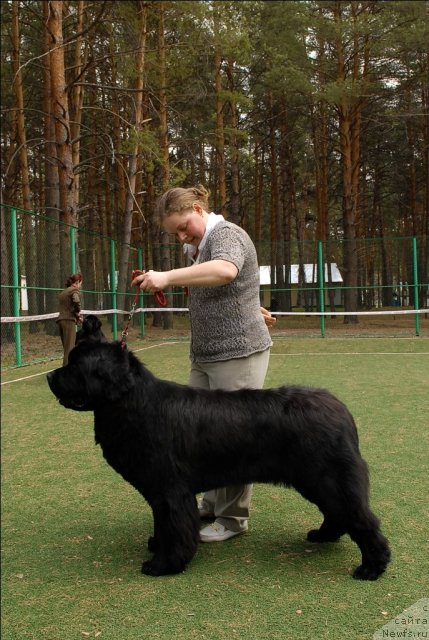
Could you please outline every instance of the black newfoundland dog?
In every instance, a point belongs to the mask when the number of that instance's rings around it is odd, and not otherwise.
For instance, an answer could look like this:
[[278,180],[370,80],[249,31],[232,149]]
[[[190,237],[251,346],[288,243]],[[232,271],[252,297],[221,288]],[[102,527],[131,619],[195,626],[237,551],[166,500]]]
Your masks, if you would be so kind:
[[363,561],[352,574],[356,579],[375,580],[384,572],[390,557],[388,542],[380,532],[379,522],[367,503],[369,486],[367,467],[359,452],[357,432],[353,418],[345,405],[326,390],[289,386],[266,390],[212,391],[197,389],[158,379],[120,342],[95,344],[83,341],[71,351],[68,365],[47,374],[49,386],[64,407],[79,411],[94,411],[95,442],[100,444],[106,461],[146,499],[153,512],[154,534],[148,541],[153,557],[142,564],[142,573],[154,576],[183,572],[198,548],[200,521],[195,495],[203,491],[230,485],[256,482],[281,484],[293,487],[306,499],[317,505],[324,518],[320,528],[308,532],[307,539],[312,542],[335,541],[347,532],[360,549]]
[[92,314],[88,314],[84,319],[82,323],[82,327],[76,332],[76,344],[84,340],[91,340],[95,342],[106,342],[107,340],[103,333],[101,329],[102,323],[96,315]]

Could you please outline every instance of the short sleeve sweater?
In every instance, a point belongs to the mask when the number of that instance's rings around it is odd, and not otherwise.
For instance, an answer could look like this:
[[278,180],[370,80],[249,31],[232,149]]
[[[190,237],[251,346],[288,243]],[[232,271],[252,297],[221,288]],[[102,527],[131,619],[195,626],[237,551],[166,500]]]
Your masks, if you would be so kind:
[[208,237],[206,243],[199,256],[199,263],[217,259],[229,261],[237,267],[238,271],[237,277],[230,283],[215,287],[190,287],[188,300],[191,324],[191,360],[195,362],[203,362],[220,361],[249,356],[254,353],[266,350],[272,344],[269,332],[261,313],[259,296],[260,280],[256,251],[253,243],[245,231],[231,222],[222,221],[213,228]]

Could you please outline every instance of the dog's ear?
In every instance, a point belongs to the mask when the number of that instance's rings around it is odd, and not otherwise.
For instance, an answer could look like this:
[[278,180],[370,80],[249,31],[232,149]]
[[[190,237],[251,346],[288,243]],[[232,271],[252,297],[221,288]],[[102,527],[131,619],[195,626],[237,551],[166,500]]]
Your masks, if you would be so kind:
[[135,387],[135,380],[130,364],[129,354],[127,350],[122,348],[121,343],[107,343],[99,342],[87,352],[89,357],[87,362],[90,366],[86,376],[86,383],[89,396],[94,400],[105,402],[106,404],[112,401],[116,401],[130,392]]

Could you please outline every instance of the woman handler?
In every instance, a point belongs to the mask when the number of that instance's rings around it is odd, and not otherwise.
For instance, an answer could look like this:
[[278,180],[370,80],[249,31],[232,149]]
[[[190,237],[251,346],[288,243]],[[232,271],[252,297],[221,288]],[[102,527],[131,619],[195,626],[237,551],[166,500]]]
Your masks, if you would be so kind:
[[68,278],[65,284],[65,289],[59,294],[58,301],[59,314],[56,321],[58,325],[64,352],[63,361],[63,366],[67,365],[68,361],[68,356],[71,350],[75,346],[76,334],[76,325],[81,324],[81,319],[80,315],[81,305],[80,290],[82,283],[82,275],[79,273],[75,273]]
[[[163,228],[170,234],[174,234],[182,244],[191,262],[190,266],[163,272],[149,271],[136,277],[132,283],[147,292],[155,292],[173,286],[186,286],[189,291],[188,302],[191,326],[191,367],[189,379],[190,386],[208,389],[236,390],[242,388],[262,388],[268,368],[271,340],[268,329],[276,320],[260,306],[259,295],[260,282],[256,248],[245,230],[208,210],[208,193],[202,186],[190,188],[172,188],[159,199],[157,210]],[[214,517],[214,522],[201,530],[200,537],[203,542],[222,541],[247,531],[252,485],[228,486],[206,492],[199,506],[201,517]]]

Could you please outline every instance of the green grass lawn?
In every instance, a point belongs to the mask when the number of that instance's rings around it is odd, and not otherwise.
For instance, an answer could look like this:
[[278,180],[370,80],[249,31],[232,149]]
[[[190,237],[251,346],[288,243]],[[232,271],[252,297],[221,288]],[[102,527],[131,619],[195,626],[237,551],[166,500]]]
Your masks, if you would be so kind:
[[[319,511],[293,491],[265,485],[255,485],[248,533],[221,544],[202,545],[184,574],[156,579],[140,575],[141,561],[149,556],[145,543],[152,531],[151,512],[141,496],[107,465],[93,439],[92,415],[62,409],[49,391],[44,373],[60,362],[41,364],[5,372],[2,391],[2,640],[69,640],[98,637],[102,640],[246,640],[371,639],[375,630],[428,594],[428,522],[429,340],[423,338],[397,339],[348,339],[274,340],[266,387],[287,383],[300,383],[329,388],[349,406],[357,421],[363,455],[369,464],[372,481],[372,505],[392,546],[393,559],[385,575],[374,583],[354,581],[350,573],[360,560],[358,548],[346,537],[336,544],[312,545],[305,541],[306,532],[320,523]],[[158,376],[186,383],[188,368],[188,344],[184,341],[159,345],[136,340],[132,345],[143,362]]]

